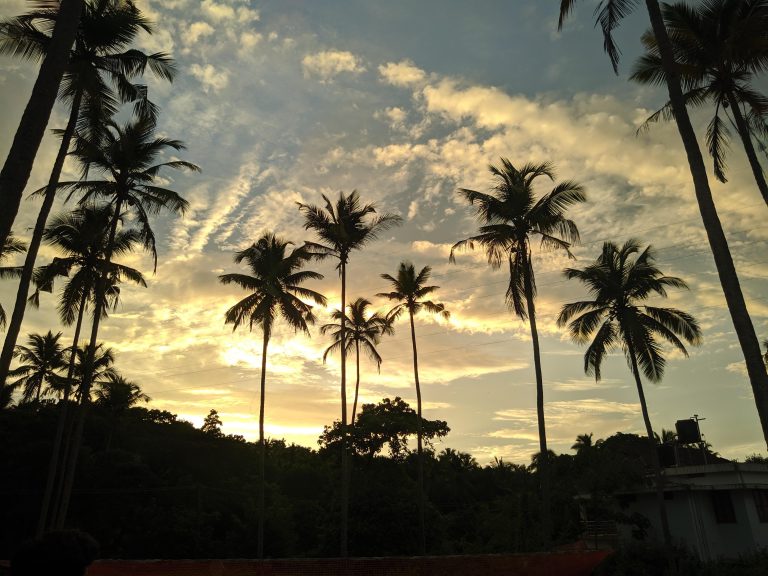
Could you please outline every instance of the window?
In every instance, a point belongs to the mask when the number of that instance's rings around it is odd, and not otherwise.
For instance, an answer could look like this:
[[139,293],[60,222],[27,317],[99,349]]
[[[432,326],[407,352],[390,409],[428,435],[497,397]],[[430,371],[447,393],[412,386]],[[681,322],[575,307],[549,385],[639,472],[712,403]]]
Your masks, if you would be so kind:
[[736,517],[730,492],[725,490],[711,491],[711,496],[715,517],[717,523],[736,523]]
[[753,495],[756,509],[759,520],[762,523],[768,523],[768,490],[764,489],[758,489],[753,491]]

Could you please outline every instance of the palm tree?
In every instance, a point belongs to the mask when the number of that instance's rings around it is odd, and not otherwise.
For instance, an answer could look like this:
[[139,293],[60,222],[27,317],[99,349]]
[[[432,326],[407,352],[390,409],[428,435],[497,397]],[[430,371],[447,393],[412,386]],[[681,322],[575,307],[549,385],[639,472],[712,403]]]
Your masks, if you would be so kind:
[[448,320],[450,314],[442,303],[435,303],[424,298],[435,292],[440,286],[425,285],[431,275],[431,267],[425,266],[417,275],[413,264],[409,262],[400,262],[396,277],[386,274],[380,276],[391,283],[392,291],[377,294],[391,301],[398,302],[387,315],[388,321],[393,322],[404,312],[408,312],[410,322],[413,357],[414,378],[417,398],[417,442],[419,497],[419,519],[420,541],[419,548],[422,555],[426,553],[426,500],[424,486],[424,459],[422,441],[422,399],[418,368],[418,359],[414,318],[416,314],[423,310],[433,314],[437,314]]
[[496,270],[504,264],[509,265],[509,282],[506,294],[507,303],[519,318],[529,320],[532,339],[536,384],[536,400],[541,461],[538,469],[542,472],[541,483],[543,506],[545,512],[543,525],[545,542],[551,537],[549,514],[548,452],[545,425],[543,380],[535,306],[536,286],[533,269],[531,244],[533,239],[538,239],[542,248],[561,250],[571,257],[570,246],[579,239],[578,229],[572,220],[566,218],[564,212],[571,206],[586,200],[582,186],[572,181],[565,181],[555,185],[551,191],[537,199],[533,186],[539,177],[545,176],[554,181],[554,166],[548,162],[537,164],[528,163],[518,169],[507,159],[501,157],[501,167],[490,165],[489,169],[495,181],[490,194],[467,189],[459,189],[460,196],[475,208],[480,224],[479,234],[458,242],[451,249],[450,260],[455,263],[455,251],[463,249],[474,249],[476,244],[486,251],[489,265]]
[[23,192],[28,180],[36,154],[43,137],[57,94],[62,77],[69,63],[69,51],[74,42],[85,0],[39,0],[38,4],[42,8],[49,8],[57,11],[56,24],[51,34],[49,48],[43,60],[34,86],[18,127],[6,160],[0,172],[0,204],[4,207],[0,213],[0,246],[4,245],[9,235],[20,205]]
[[[349,332],[346,336],[346,353],[348,354],[354,345],[356,360],[356,379],[354,400],[350,422],[350,426],[354,426],[356,411],[358,402],[360,378],[360,352],[361,348],[371,360],[375,361],[378,371],[383,360],[375,347],[380,343],[382,335],[390,335],[394,333],[391,322],[377,312],[368,315],[367,309],[372,303],[365,298],[358,298],[349,305],[349,313],[344,320]],[[341,320],[342,314],[340,310],[334,310],[331,317],[338,322],[323,325],[320,330],[322,335],[330,332],[333,342],[325,351],[323,355],[323,363],[329,354],[341,348]]]
[[[368,243],[377,238],[380,233],[400,224],[403,218],[393,214],[376,215],[376,208],[374,204],[362,204],[357,191],[346,195],[341,191],[335,204],[323,194],[324,207],[299,203],[299,209],[305,217],[304,229],[313,230],[320,239],[320,243],[306,242],[307,247],[315,253],[318,258],[330,257],[338,260],[337,267],[341,281],[341,301],[340,310],[346,310],[346,271],[351,252],[355,250],[360,250]],[[342,471],[341,500],[340,551],[341,557],[347,557],[348,551],[349,467],[347,449],[348,438],[347,423],[346,366],[346,347],[340,347],[341,375],[341,465]],[[346,342],[346,315],[342,315],[340,323],[340,340]]]
[[654,439],[657,444],[666,444],[675,442],[677,438],[676,432],[673,430],[669,430],[662,428],[661,434],[654,432]]
[[[577,279],[586,285],[594,299],[564,305],[557,321],[559,326],[567,325],[572,339],[579,344],[589,344],[584,357],[584,370],[600,381],[602,360],[611,349],[620,348],[625,356],[635,379],[647,436],[653,446],[655,441],[641,380],[641,372],[652,382],[661,382],[666,362],[658,339],[666,341],[687,357],[687,351],[682,340],[694,346],[700,343],[701,333],[698,323],[691,315],[673,308],[661,308],[640,304],[653,294],[666,297],[668,288],[688,288],[684,281],[676,277],[664,276],[656,266],[653,250],[650,246],[642,250],[638,241],[630,240],[620,247],[610,242],[606,242],[598,259],[583,269],[566,268],[565,274],[568,279]],[[668,546],[671,542],[664,501],[661,467],[654,451],[657,491],[664,540]]]
[[[17,253],[23,253],[26,249],[26,245],[17,239],[11,233],[0,246],[0,262],[10,254]],[[0,266],[0,279],[13,278],[20,276],[22,268],[18,266]],[[6,322],[6,314],[1,304],[0,306],[0,329],[4,329]],[[2,393],[2,381],[0,381],[0,393]]]
[[[753,134],[758,136],[764,131],[768,110],[768,99],[757,91],[751,84],[756,74],[765,70],[768,63],[768,48],[765,43],[765,31],[768,27],[768,0],[711,0],[695,7],[684,3],[662,4],[662,12],[672,45],[687,103],[691,106],[714,105],[715,113],[708,127],[707,140],[709,152],[714,161],[714,173],[720,182],[726,182],[725,169],[725,153],[729,145],[730,132],[721,115],[728,117],[735,126],[740,137],[761,195],[768,205],[768,187],[752,141]],[[642,38],[647,52],[636,63],[630,78],[642,84],[660,85],[667,82],[657,43],[652,31],[648,31]],[[661,118],[668,120],[673,119],[672,108],[669,102],[647,120],[644,126]]]
[[[90,379],[92,383],[97,389],[107,384],[119,375],[114,367],[115,359],[114,349],[106,347],[103,343],[99,343],[96,347],[92,363],[90,369]],[[82,381],[85,376],[85,369],[88,356],[88,346],[84,347],[78,346],[75,350],[75,362],[74,377],[75,381]],[[92,397],[95,393],[93,387],[89,392],[88,397],[84,396],[84,390],[81,388],[75,392],[75,398],[77,402],[81,404],[91,402]]]
[[[108,287],[101,303],[102,315],[106,316],[108,310],[116,307],[119,301],[120,289],[119,284],[126,280],[146,288],[146,281],[139,270],[114,262],[105,263],[104,256],[106,251],[112,212],[108,205],[96,206],[84,205],[69,213],[61,214],[54,219],[43,234],[45,242],[58,249],[63,255],[55,258],[50,264],[38,268],[35,279],[38,289],[30,298],[37,305],[40,290],[52,291],[56,277],[63,276],[68,278],[60,296],[58,310],[60,319],[65,326],[75,324],[75,331],[70,356],[69,371],[64,399],[68,398],[76,364],[76,356],[84,313],[93,301],[98,280],[104,272],[108,278]],[[112,257],[130,254],[141,239],[138,231],[131,229],[120,229],[115,235],[112,250]]]
[[[10,362],[10,356],[20,330],[35,263],[47,220],[54,201],[60,176],[75,130],[90,131],[116,112],[119,102],[136,102],[135,111],[155,116],[156,111],[153,104],[148,100],[146,86],[132,84],[132,80],[141,76],[148,66],[159,78],[172,80],[175,70],[172,59],[163,53],[147,55],[136,49],[126,49],[134,40],[139,31],[152,32],[150,24],[131,0],[87,0],[78,31],[76,41],[72,47],[69,67],[64,76],[60,92],[62,98],[70,107],[69,117],[47,186],[39,191],[44,197],[31,239],[18,289],[14,308],[0,361],[0,384],[4,381]],[[57,20],[58,14],[55,9],[43,7],[8,21],[0,29],[0,54],[8,54],[34,60],[43,58],[49,49],[50,39],[47,32]]]
[[[40,535],[45,529],[55,480],[61,464],[61,447],[66,427],[71,427],[68,414],[71,389],[74,382],[77,354],[84,314],[92,304],[96,285],[101,273],[107,271],[109,278],[109,287],[101,306],[104,311],[117,306],[120,293],[119,283],[128,280],[138,285],[146,287],[146,282],[138,270],[113,262],[106,266],[104,260],[111,217],[111,207],[85,205],[72,212],[56,216],[45,231],[44,240],[62,254],[47,265],[37,268],[35,279],[38,288],[31,298],[33,303],[38,304],[40,290],[53,291],[55,281],[58,276],[67,276],[68,280],[61,292],[58,308],[60,319],[64,325],[75,324],[73,342],[69,349],[68,371],[61,394],[61,402],[56,434],[54,439],[38,529]],[[113,257],[132,252],[140,237],[135,230],[119,230],[115,235]]]
[[[699,209],[718,273],[725,298],[744,357],[765,440],[768,446],[768,372],[762,358],[759,342],[747,308],[724,232],[713,199],[703,158],[688,114],[672,45],[665,26],[658,0],[645,0],[651,23],[652,31],[658,45],[672,111],[687,156]],[[596,10],[597,20],[603,31],[605,48],[616,71],[620,53],[611,35],[621,20],[637,6],[637,0],[602,0]],[[577,0],[561,0],[559,24],[559,29],[574,6]]]
[[59,341],[62,335],[59,331],[55,336],[50,330],[45,334],[30,334],[27,341],[27,345],[17,345],[15,353],[21,364],[10,372],[10,376],[19,378],[10,386],[23,388],[22,402],[27,403],[32,402],[39,403],[41,397],[53,393],[58,390],[63,379],[60,372],[66,365],[64,358],[64,352]]
[[114,372],[104,380],[100,382],[94,394],[96,404],[106,409],[111,416],[108,435],[105,450],[109,450],[111,446],[115,428],[122,415],[132,407],[141,402],[148,402],[152,399],[140,389],[139,385]]
[[594,447],[593,438],[593,433],[587,433],[578,435],[575,442],[571,447],[571,449],[576,451],[577,455],[588,452],[590,450]]
[[306,280],[318,280],[324,278],[320,273],[301,269],[315,256],[306,245],[287,251],[292,243],[277,237],[272,232],[266,232],[251,246],[237,253],[234,259],[236,263],[246,262],[252,275],[233,273],[218,276],[222,284],[235,284],[248,291],[249,295],[227,310],[224,323],[233,324],[233,331],[246,324],[252,331],[254,324],[261,327],[263,337],[260,394],[259,431],[258,556],[263,559],[264,523],[265,444],[264,437],[265,392],[267,348],[275,322],[279,316],[294,330],[309,334],[309,325],[316,321],[311,306],[301,299],[308,299],[325,306],[326,298],[319,293],[301,286]]
[[[83,177],[100,172],[106,179],[60,183],[59,187],[70,190],[70,197],[76,193],[82,193],[81,204],[103,199],[113,207],[103,265],[111,265],[119,225],[128,215],[136,222],[138,235],[145,249],[151,253],[156,269],[157,257],[155,236],[150,225],[149,216],[165,210],[183,214],[189,204],[177,192],[153,184],[163,168],[199,170],[196,165],[182,160],[158,161],[159,157],[169,149],[178,151],[185,148],[181,141],[155,136],[155,121],[150,115],[142,114],[121,126],[112,120],[105,122],[104,129],[93,134],[75,134],[75,155],[83,168]],[[66,470],[67,477],[57,522],[60,527],[66,517],[92,381],[92,370],[99,328],[104,309],[103,303],[110,284],[108,275],[103,271],[95,287],[93,318],[88,351],[83,363],[83,378],[78,395],[86,401],[81,402],[77,417],[77,427],[73,436],[74,447],[70,452]]]

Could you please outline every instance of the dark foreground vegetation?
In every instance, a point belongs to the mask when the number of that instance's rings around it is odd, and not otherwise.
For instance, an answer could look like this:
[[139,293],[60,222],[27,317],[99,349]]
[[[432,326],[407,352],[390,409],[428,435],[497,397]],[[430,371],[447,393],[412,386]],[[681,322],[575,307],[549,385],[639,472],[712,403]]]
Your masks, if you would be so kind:
[[[95,403],[88,420],[68,526],[90,532],[100,543],[102,558],[211,558],[256,557],[258,445],[221,432],[216,418],[209,418],[201,430],[165,411],[134,407],[116,418],[113,413]],[[450,449],[432,450],[426,442],[427,546],[428,554],[468,554],[535,551],[543,548],[536,456],[529,467],[497,460],[482,467],[470,455]],[[354,432],[350,510],[350,554],[356,556],[412,555],[418,551],[418,466],[415,450],[408,445],[414,423],[404,402],[397,400],[363,407]],[[318,451],[274,440],[267,443],[265,556],[271,557],[326,557],[338,554],[338,448],[332,426],[327,428]],[[55,404],[24,404],[0,412],[0,461],[11,463],[0,477],[4,505],[0,510],[0,557],[8,557],[20,542],[34,535],[57,416]],[[555,543],[574,542],[580,536],[577,494],[592,494],[592,506],[600,507],[614,490],[640,481],[649,461],[649,440],[634,435],[618,434],[594,444],[586,434],[575,444],[576,455],[550,455]],[[439,438],[448,432],[446,422],[424,421],[425,438]],[[618,518],[634,525],[642,536],[642,518]]]
[[768,573],[768,550],[750,556],[737,559],[724,559],[703,563],[684,550],[677,550],[671,563],[667,559],[662,547],[649,546],[648,544],[635,544],[616,551],[593,572],[594,576],[761,576]]

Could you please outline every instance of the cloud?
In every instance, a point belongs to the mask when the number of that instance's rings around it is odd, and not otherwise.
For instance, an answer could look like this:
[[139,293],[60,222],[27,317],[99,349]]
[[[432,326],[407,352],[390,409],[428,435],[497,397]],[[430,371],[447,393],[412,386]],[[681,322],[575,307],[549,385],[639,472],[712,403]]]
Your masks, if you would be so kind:
[[302,60],[302,67],[305,77],[315,77],[319,78],[321,82],[327,82],[331,80],[336,76],[342,73],[358,74],[366,70],[360,59],[349,51],[328,50],[312,54],[305,55]]
[[202,38],[212,35],[216,31],[208,22],[199,21],[191,24],[186,32],[183,36],[184,45],[190,46],[197,43]]
[[259,10],[254,10],[245,6],[234,7],[226,3],[219,3],[212,0],[203,0],[201,7],[201,11],[207,16],[213,20],[218,22],[223,21],[231,21],[235,20],[241,23],[246,23],[259,20],[260,16]]
[[212,64],[200,65],[196,63],[190,67],[190,73],[202,83],[205,91],[207,92],[211,89],[216,92],[220,91],[228,85],[229,81],[229,73],[225,70],[216,69]]
[[384,82],[399,87],[410,87],[422,83],[426,77],[426,73],[421,69],[417,67],[409,60],[403,60],[399,62],[389,62],[378,67],[378,70]]

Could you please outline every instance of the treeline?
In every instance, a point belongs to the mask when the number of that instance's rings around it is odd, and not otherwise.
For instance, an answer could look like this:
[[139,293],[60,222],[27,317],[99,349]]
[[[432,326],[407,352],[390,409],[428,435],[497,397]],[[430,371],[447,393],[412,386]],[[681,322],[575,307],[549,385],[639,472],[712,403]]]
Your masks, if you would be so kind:
[[[251,557],[256,556],[258,445],[221,433],[215,417],[201,430],[165,411],[133,407],[117,418],[107,407],[95,404],[87,423],[69,523],[92,534],[100,543],[102,557],[131,558],[188,558]],[[536,551],[544,546],[536,471],[537,455],[529,467],[497,460],[483,467],[470,455],[447,448],[431,447],[428,441],[447,435],[447,422],[425,421],[425,485],[427,497],[427,547],[430,554],[462,554]],[[354,556],[407,555],[418,553],[417,497],[417,458],[413,447],[415,420],[412,409],[399,399],[364,406],[355,428],[358,437],[351,445],[352,476],[350,500],[349,551]],[[266,557],[330,557],[338,554],[339,454],[329,425],[317,450],[273,440],[267,443],[265,549]],[[552,472],[552,525],[556,544],[577,541],[580,531],[577,494],[590,494],[592,506],[609,510],[610,493],[640,481],[651,461],[649,440],[630,434],[617,434],[594,444],[586,434],[574,445],[575,454],[548,455]],[[0,411],[0,461],[13,463],[0,476],[4,505],[0,510],[0,557],[8,557],[20,542],[34,533],[57,414],[55,404],[25,404]],[[642,534],[643,519],[616,518],[634,524]]]

